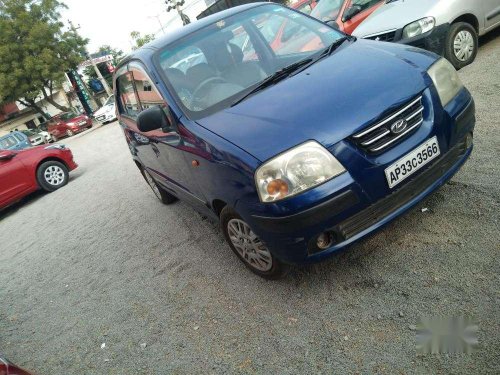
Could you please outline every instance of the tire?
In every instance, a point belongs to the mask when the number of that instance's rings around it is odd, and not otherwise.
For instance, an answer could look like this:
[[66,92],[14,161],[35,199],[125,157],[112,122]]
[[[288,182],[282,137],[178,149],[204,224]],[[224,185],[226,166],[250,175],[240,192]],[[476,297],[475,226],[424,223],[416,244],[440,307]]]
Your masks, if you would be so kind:
[[69,128],[66,132],[66,134],[69,138],[70,137],[74,135],[74,132],[71,130]]
[[58,137],[54,135],[51,135],[52,142],[57,142],[58,141]]
[[169,193],[159,185],[145,169],[140,168],[142,176],[143,176],[146,182],[150,187],[153,192],[160,202],[166,205],[172,204],[179,199],[173,195]]
[[220,217],[220,223],[225,239],[233,251],[244,264],[248,268],[254,273],[266,279],[278,279],[284,276],[290,267],[280,261],[268,250],[266,246],[243,220],[239,214],[227,205],[221,212]]
[[[476,31],[473,26],[465,22],[457,22],[459,23],[452,24],[448,33],[445,48],[445,57],[451,62],[454,67],[458,70],[472,63],[476,58],[478,50],[478,36]],[[457,46],[457,50],[455,50],[455,43]]]
[[69,177],[69,173],[67,167],[63,163],[56,161],[50,161],[42,163],[38,168],[36,174],[38,185],[44,190],[48,192],[52,192],[62,187],[67,184]]

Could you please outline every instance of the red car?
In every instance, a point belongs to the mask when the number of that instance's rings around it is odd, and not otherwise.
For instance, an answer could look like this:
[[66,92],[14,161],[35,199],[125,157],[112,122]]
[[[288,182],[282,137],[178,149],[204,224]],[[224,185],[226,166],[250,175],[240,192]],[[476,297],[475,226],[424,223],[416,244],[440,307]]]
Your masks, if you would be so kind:
[[3,359],[0,355],[0,375],[31,375],[29,372],[13,364],[4,358]]
[[65,112],[55,116],[50,119],[48,123],[47,130],[52,136],[55,141],[63,137],[68,136],[68,137],[92,127],[93,123],[91,118],[84,114],[79,115],[72,112]]
[[385,0],[321,0],[313,10],[310,15],[322,21],[326,22],[331,21],[336,23],[340,30],[350,35],[368,16],[385,3]]
[[73,155],[71,150],[60,144],[53,144],[33,147],[18,151],[8,150],[0,150],[0,208],[3,208],[17,201],[40,188],[48,192],[54,191],[67,184],[69,177],[69,171],[74,170],[78,166],[73,159]]

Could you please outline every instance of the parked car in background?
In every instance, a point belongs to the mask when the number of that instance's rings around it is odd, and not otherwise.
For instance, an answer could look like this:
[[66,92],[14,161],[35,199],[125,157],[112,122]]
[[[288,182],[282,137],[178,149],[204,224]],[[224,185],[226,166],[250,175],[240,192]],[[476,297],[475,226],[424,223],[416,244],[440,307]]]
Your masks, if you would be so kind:
[[478,36],[483,35],[500,25],[500,0],[407,0],[403,1],[393,0],[378,9],[357,28],[354,35],[362,38],[406,44],[426,49],[445,57],[458,69],[470,64],[475,60],[478,49]]
[[294,9],[306,14],[310,14],[317,4],[318,4],[319,0],[318,1],[314,0],[297,0],[291,2],[287,4],[290,8]]
[[10,362],[5,358],[1,355],[0,356],[0,375],[32,375],[31,373],[17,366]]
[[24,134],[29,138],[31,145],[35,146],[38,145],[43,144],[48,142],[45,137],[41,134],[33,130],[29,129],[27,130],[22,130],[20,131]]
[[8,134],[0,137],[0,150],[18,150],[26,148],[31,147],[31,143],[28,136],[19,131],[13,131]]
[[[450,179],[463,165],[472,152],[475,121],[474,101],[453,67],[447,60],[417,48],[350,37],[303,13],[272,3],[256,3],[229,9],[184,26],[132,53],[118,65],[113,79],[118,115],[134,162],[159,201],[168,204],[180,197],[204,214],[217,220],[230,247],[243,263],[258,275],[268,278],[279,277],[289,264],[302,264],[320,261],[380,228],[411,208]],[[276,54],[260,28],[261,20],[273,17],[291,23],[296,31]],[[205,62],[191,67],[185,73],[173,67],[186,50],[202,52]],[[242,37],[246,33],[253,49],[258,52],[253,60],[247,60],[233,39]],[[315,49],[303,51],[297,39],[311,42]]]
[[377,9],[384,4],[385,0],[321,0],[316,7],[312,11],[310,15],[322,21],[339,28],[343,32],[350,34],[371,14]]
[[55,116],[49,120],[47,127],[48,131],[51,135],[54,141],[55,141],[66,136],[70,137],[77,133],[81,132],[92,127],[93,125],[91,118],[84,114],[77,114],[73,112],[65,112]]
[[95,119],[103,124],[116,120],[115,105],[114,95],[110,95],[107,99],[103,106],[94,113],[94,117]]
[[69,175],[69,171],[73,170],[78,167],[74,160],[71,150],[63,145],[56,144],[50,145],[37,146],[22,150],[0,150],[0,208],[3,208],[17,201],[38,189],[42,189],[48,192],[51,192],[60,188],[68,182]]

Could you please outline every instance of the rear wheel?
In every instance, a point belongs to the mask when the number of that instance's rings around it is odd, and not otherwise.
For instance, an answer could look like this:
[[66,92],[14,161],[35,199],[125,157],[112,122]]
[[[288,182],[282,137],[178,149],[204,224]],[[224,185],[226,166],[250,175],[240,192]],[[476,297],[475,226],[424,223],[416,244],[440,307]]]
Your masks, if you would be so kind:
[[56,190],[67,184],[69,177],[69,173],[67,167],[63,163],[56,161],[51,160],[43,163],[39,166],[36,173],[37,181],[40,187],[47,192],[51,192]]
[[141,172],[144,178],[150,187],[157,198],[164,204],[171,204],[177,201],[177,197],[169,193],[158,184],[152,177],[148,171],[142,168],[141,167]]
[[57,142],[58,141],[58,137],[55,135],[51,135],[52,142]]
[[476,59],[478,48],[478,38],[477,33],[473,26],[465,22],[459,22],[452,25],[448,34],[445,52],[446,57],[454,66],[458,70],[472,63]]
[[259,238],[245,221],[231,208],[227,206],[221,211],[220,218],[220,223],[226,240],[233,251],[238,257],[251,271],[260,276],[267,279],[277,279],[285,275],[289,267],[273,256],[267,247]]

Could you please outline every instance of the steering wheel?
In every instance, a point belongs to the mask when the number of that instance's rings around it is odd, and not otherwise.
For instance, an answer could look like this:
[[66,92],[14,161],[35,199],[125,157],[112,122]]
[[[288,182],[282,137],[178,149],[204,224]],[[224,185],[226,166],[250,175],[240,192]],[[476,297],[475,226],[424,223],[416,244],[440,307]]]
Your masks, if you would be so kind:
[[198,97],[199,92],[207,86],[208,84],[217,82],[224,83],[229,83],[224,78],[220,77],[216,76],[218,77],[210,77],[204,80],[199,84],[197,86],[194,90],[192,96],[192,103],[194,107],[194,104],[199,102],[203,99],[202,97]]

